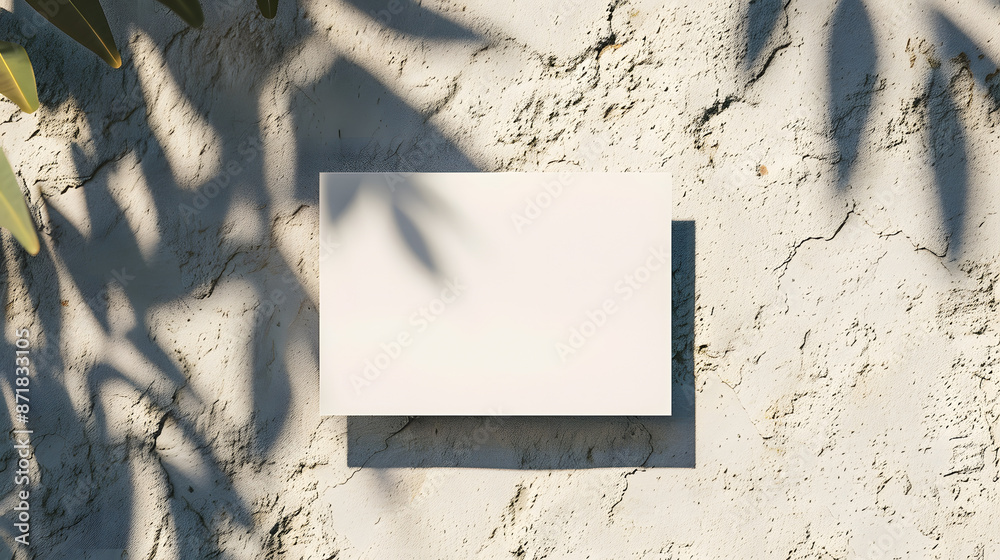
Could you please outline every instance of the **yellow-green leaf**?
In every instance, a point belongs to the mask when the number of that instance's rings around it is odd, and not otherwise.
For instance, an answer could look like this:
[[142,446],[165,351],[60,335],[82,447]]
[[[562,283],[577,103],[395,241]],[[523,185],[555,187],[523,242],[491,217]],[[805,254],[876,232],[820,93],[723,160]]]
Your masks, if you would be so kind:
[[18,105],[22,111],[33,113],[39,106],[33,69],[26,51],[22,46],[0,40],[0,93]]
[[158,0],[164,5],[184,20],[190,27],[200,28],[204,21],[204,17],[200,3],[196,0]]
[[116,46],[105,15],[98,0],[27,0],[27,3],[57,27],[79,43],[99,56],[115,69],[121,66],[121,58]]
[[258,6],[260,11],[264,17],[270,19],[275,17],[276,13],[278,0],[257,0]]
[[37,254],[40,248],[40,244],[17,181],[14,173],[1,148],[0,151],[0,226],[8,229],[27,252],[33,255]]

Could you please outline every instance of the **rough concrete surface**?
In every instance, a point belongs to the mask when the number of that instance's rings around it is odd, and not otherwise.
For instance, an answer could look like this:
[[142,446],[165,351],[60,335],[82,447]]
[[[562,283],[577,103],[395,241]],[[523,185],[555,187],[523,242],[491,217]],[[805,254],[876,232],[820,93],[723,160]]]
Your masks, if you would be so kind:
[[[42,252],[30,258],[3,233],[3,364],[14,362],[15,328],[31,330],[33,464],[30,549],[13,543],[14,445],[0,449],[1,558],[275,558],[346,559],[469,558],[1000,558],[998,475],[1000,244],[1000,197],[990,169],[998,163],[1000,5],[990,0],[775,0],[690,2],[547,0],[526,1],[281,0],[275,20],[262,19],[252,1],[205,2],[205,27],[193,31],[155,2],[105,3],[125,64],[115,71],[37,18],[23,2],[3,1],[2,37],[25,45],[34,62],[42,108],[31,116],[0,102],[0,143],[16,171],[40,230]],[[318,257],[337,245],[318,238],[317,173],[335,171],[669,170],[674,176],[674,412],[673,418],[320,418],[317,413]],[[13,376],[4,366],[4,410],[13,418]]]

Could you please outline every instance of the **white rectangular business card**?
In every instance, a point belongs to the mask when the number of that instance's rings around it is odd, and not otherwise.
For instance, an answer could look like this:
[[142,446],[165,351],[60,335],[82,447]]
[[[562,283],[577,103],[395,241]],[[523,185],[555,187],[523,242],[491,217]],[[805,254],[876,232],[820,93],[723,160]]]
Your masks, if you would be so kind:
[[671,407],[671,178],[666,173],[323,173],[320,179],[320,413],[326,415],[670,415]]

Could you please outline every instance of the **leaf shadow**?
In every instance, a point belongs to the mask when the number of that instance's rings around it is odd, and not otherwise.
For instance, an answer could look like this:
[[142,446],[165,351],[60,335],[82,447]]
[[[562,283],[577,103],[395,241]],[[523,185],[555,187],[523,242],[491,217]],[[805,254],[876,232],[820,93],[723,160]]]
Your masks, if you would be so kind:
[[481,35],[439,14],[424,7],[418,2],[411,0],[345,0],[358,10],[364,12],[383,26],[400,32],[429,39],[478,41],[484,39]]
[[[111,300],[107,298],[109,285],[127,299],[131,308],[131,321],[134,326],[121,334],[142,359],[178,389],[170,394],[157,394],[117,369],[101,363],[86,369],[87,379],[99,388],[103,379],[114,379],[133,386],[136,393],[146,395],[150,404],[166,419],[174,421],[184,436],[202,456],[201,464],[212,471],[216,480],[227,480],[218,467],[228,462],[210,443],[212,438],[205,434],[189,411],[181,410],[173,400],[189,381],[176,362],[152,336],[147,319],[155,307],[164,303],[183,299],[189,294],[180,278],[178,261],[172,253],[159,248],[153,260],[147,260],[140,251],[135,233],[123,218],[124,211],[112,196],[108,173],[94,173],[82,187],[92,227],[91,237],[85,239],[54,206],[48,207],[56,248],[69,247],[69,251],[60,250],[60,255],[73,281],[88,301],[86,305],[108,335],[112,331]],[[235,521],[248,526],[252,524],[246,500],[231,492],[226,506]],[[179,192],[179,188],[169,175],[157,174],[157,187],[166,192]],[[163,156],[155,139],[151,139],[145,155],[147,160]],[[220,494],[215,486],[199,485],[201,494]],[[162,205],[157,210],[162,215],[176,214],[176,207]],[[79,151],[75,160],[78,169],[87,165]],[[97,417],[103,417],[99,404],[94,404]],[[183,474],[173,473],[171,478],[183,481]],[[188,402],[200,402],[196,395]],[[89,394],[101,395],[97,389]]]
[[[107,336],[125,312],[133,326],[118,334],[136,351],[130,357],[152,368],[179,392],[187,383],[186,377],[162,343],[157,341],[147,320],[159,305],[186,299],[190,293],[181,279],[182,264],[172,250],[159,244],[152,259],[146,258],[135,232],[124,217],[125,212],[113,194],[108,171],[121,165],[121,156],[108,156],[117,146],[107,135],[96,135],[94,152],[105,155],[96,165],[75,143],[71,149],[72,167],[85,173],[76,189],[80,189],[91,232],[83,235],[55,205],[48,205],[51,252],[45,244],[39,258],[24,262],[26,275],[45,273],[45,281],[29,282],[31,298],[51,304],[37,309],[45,333],[52,337],[60,334],[58,323],[67,286],[60,286],[51,253],[57,253],[69,277],[85,301],[66,301],[65,305],[78,306],[95,320]],[[234,521],[246,528],[253,527],[247,500],[234,490],[221,468],[232,460],[213,445],[214,439],[198,422],[197,411],[182,411],[170,395],[151,390],[104,361],[91,364],[86,360],[74,366],[87,382],[93,421],[78,439],[91,442],[96,452],[109,441],[109,420],[98,397],[107,395],[107,380],[131,385],[143,404],[155,410],[164,420],[173,418],[184,438],[200,453],[201,462],[222,484],[198,485],[198,496],[185,496],[207,505],[206,512],[211,517],[213,509],[224,508]],[[119,505],[103,506],[85,523],[76,523],[68,530],[56,515],[46,516],[65,541],[51,546],[48,552],[76,557],[97,545],[118,548],[135,528],[131,505],[133,493],[116,491],[106,495]],[[138,158],[149,187],[139,184],[133,187],[146,190],[161,219],[156,227],[167,228],[178,225],[178,200],[185,194],[164,163],[166,155],[143,121],[139,134],[146,140],[130,149]],[[75,410],[65,378],[56,377],[46,387],[46,404],[56,411],[50,418],[59,423]],[[276,420],[274,412],[254,417],[268,425],[259,425],[254,443],[263,454],[276,443],[288,411],[287,398]],[[78,469],[106,465],[108,476],[130,472],[127,463],[104,464],[96,454],[80,455]],[[281,394],[282,383],[287,386],[287,370],[277,367],[271,369],[280,379],[253,393],[256,401]],[[175,524],[193,511],[187,500],[170,500]],[[110,287],[125,298],[132,310],[112,309],[108,295]],[[85,115],[92,130],[102,130],[107,114],[97,111]],[[73,495],[73,477],[61,476],[56,482],[65,487],[53,490],[65,495]],[[107,542],[93,538],[94,524],[114,526],[103,533],[116,537]],[[237,152],[235,141],[226,136],[228,152]],[[185,481],[183,473],[167,475],[179,483]],[[198,238],[180,236],[177,240],[197,243]],[[55,338],[50,344],[68,345],[68,341]],[[257,298],[265,299],[263,287],[258,285]],[[253,174],[259,178],[264,174],[260,168]],[[139,100],[139,109],[146,109],[144,100]],[[51,501],[49,507],[58,507],[58,500]],[[54,399],[57,390],[64,398]],[[203,189],[213,178],[198,187]],[[280,268],[280,258],[273,261]]]
[[[982,84],[989,97],[992,93],[986,78],[992,72],[998,69],[996,63],[989,57],[954,23],[943,12],[935,11],[935,23],[937,35],[942,41],[942,52],[957,68],[957,73],[950,77],[945,72],[945,66],[941,64],[932,69],[927,110],[928,143],[942,217],[948,240],[946,252],[954,259],[961,255],[965,238],[965,215],[967,210],[969,185],[968,154],[968,142],[962,117],[964,109],[973,94],[976,82]],[[996,104],[996,97],[991,97],[992,102]]]
[[424,234],[405,210],[399,204],[394,202],[392,206],[393,219],[399,234],[403,239],[406,245],[427,271],[434,275],[438,275],[440,271],[436,260],[432,253]]
[[[173,355],[179,342],[156,337],[150,322],[160,306],[193,298],[209,299],[213,287],[234,275],[247,282],[259,309],[275,289],[262,276],[294,269],[268,237],[248,256],[237,250],[212,251],[223,237],[219,223],[239,200],[250,200],[267,226],[275,219],[268,211],[274,204],[261,157],[247,163],[245,171],[217,194],[192,222],[178,217],[178,204],[189,202],[191,192],[205,192],[214,178],[183,186],[164,163],[168,158],[144,118],[122,124],[134,135],[123,140],[108,132],[116,115],[100,102],[107,92],[141,87],[133,65],[114,75],[98,61],[75,68],[68,48],[52,35],[37,38],[32,50],[41,50],[39,69],[49,76],[79,76],[47,90],[45,101],[54,106],[68,99],[81,100],[101,158],[124,150],[135,152],[148,187],[142,185],[161,219],[155,224],[164,240],[155,249],[164,259],[147,259],[135,232],[122,217],[124,209],[112,198],[108,175],[94,170],[82,187],[89,217],[99,224],[90,238],[77,232],[67,216],[50,207],[54,252],[58,252],[81,294],[99,294],[109,281],[103,273],[124,263],[138,279],[121,289],[130,306],[134,326],[124,335],[143,359],[162,373],[174,391],[161,395],[136,382],[121,367],[106,363],[78,365],[93,391],[105,392],[111,381],[129,384],[160,421],[153,432],[136,434],[135,447],[150,448],[157,458],[156,442],[172,422],[211,474],[212,484],[197,484],[183,473],[164,474],[171,486],[164,525],[195,533],[202,543],[182,550],[182,557],[219,557],[228,554],[211,538],[214,527],[204,522],[224,512],[245,530],[259,529],[250,510],[252,492],[231,491],[232,500],[217,498],[232,487],[228,470],[242,460],[260,460],[277,447],[290,416],[290,373],[280,356],[289,318],[296,320],[300,307],[307,322],[317,316],[316,306],[296,283],[283,287],[287,303],[277,303],[237,335],[253,348],[254,365],[238,364],[240,374],[252,376],[252,453],[235,457],[217,443],[215,428],[200,421],[205,410],[186,410],[176,400],[184,395],[190,369]],[[291,119],[296,125],[297,157],[287,195],[307,205],[318,205],[316,181],[319,171],[376,171],[479,170],[452,141],[446,140],[425,114],[413,108],[361,68],[340,59],[314,87],[292,100]],[[220,101],[210,89],[217,84],[190,69],[191,54],[207,55],[227,30],[206,33],[199,44],[187,43],[192,34],[146,22],[139,25],[161,49],[172,79],[197,112],[220,136],[222,159],[240,159],[241,141],[261,138],[259,80],[283,61],[276,55],[262,61],[240,96]],[[401,188],[387,199],[399,234],[420,240],[407,242],[416,258],[437,267],[418,214],[432,200],[413,189]],[[481,36],[406,0],[401,15],[384,23],[391,29],[429,38],[475,40]],[[665,466],[694,466],[693,375],[682,375],[675,355],[674,379],[691,385],[690,399],[674,405],[678,414],[656,433],[672,441],[672,429],[683,437],[673,455],[651,460]],[[42,319],[45,332],[59,333],[61,287],[53,269],[30,286],[36,309],[44,302],[48,319]],[[374,111],[376,121],[362,122],[348,134],[356,143],[336,142],[335,124],[357,112]],[[316,31],[308,21],[297,21],[279,29],[293,38],[274,52],[292,51]],[[633,451],[646,450],[642,422],[657,424],[660,420],[625,419],[623,432]],[[133,509],[109,510],[105,523],[117,523],[116,534],[137,534]],[[74,410],[67,379],[54,377],[51,391],[61,396],[50,403],[65,415]],[[98,445],[108,440],[108,408],[95,408],[97,428],[87,428]],[[597,462],[635,464],[639,458],[608,448]],[[607,429],[607,419],[570,419],[568,428]],[[265,32],[243,21],[229,41],[243,40]],[[115,326],[107,308],[98,307],[92,315],[106,333]],[[149,114],[151,100],[143,95],[123,114]],[[35,260],[22,264],[30,272],[52,269],[52,261]],[[549,441],[542,464],[561,449],[558,432]],[[79,149],[73,153],[76,170],[92,167]],[[356,197],[357,189],[337,204],[342,216]],[[311,352],[318,355],[314,328],[305,328]],[[91,534],[70,526],[69,537],[83,541]],[[360,10],[376,7],[373,2],[349,0]],[[100,79],[87,80],[85,70],[94,67]],[[140,497],[135,489],[124,497],[133,505]],[[80,465],[91,466],[95,457],[80,456]],[[350,93],[338,107],[340,85]],[[385,94],[361,96],[364,91],[383,89]],[[692,225],[691,285],[693,291],[693,229]],[[686,392],[677,391],[674,400],[687,399]],[[229,94],[237,87],[219,85]]]
[[[399,239],[424,270],[434,277],[442,276],[441,264],[429,237],[426,220],[433,217],[453,217],[447,204],[407,177],[405,173],[439,168],[446,160],[451,170],[474,171],[479,170],[468,158],[419,112],[412,108],[385,85],[359,66],[342,59],[332,64],[325,75],[307,91],[300,91],[293,100],[297,153],[297,196],[303,200],[311,189],[309,179],[331,171],[342,172],[321,176],[320,185],[324,192],[326,218],[335,224],[341,221],[362,192],[370,192],[385,202]],[[364,180],[350,171],[380,171],[383,180]]]
[[750,0],[747,9],[745,33],[746,65],[749,69],[758,65],[760,57],[779,22],[784,9],[785,0]]
[[[18,252],[20,284],[27,287],[25,296],[35,313],[30,323],[9,324],[9,331],[30,327],[29,341],[31,408],[27,427],[34,431],[30,438],[37,470],[30,474],[33,511],[50,513],[33,516],[31,523],[32,541],[47,543],[45,558],[80,558],[86,550],[95,548],[120,549],[125,545],[132,530],[135,495],[125,489],[132,487],[133,479],[124,457],[101,444],[111,440],[111,430],[99,398],[81,402],[70,395],[71,378],[79,379],[73,374],[67,374],[61,350],[68,334],[64,331],[63,306],[59,299],[35,286],[61,285],[49,249],[45,244],[37,257],[26,259],[23,252]],[[99,389],[105,377],[98,368],[96,376],[86,375],[84,382],[90,395],[114,396]],[[7,330],[7,314],[0,321]],[[10,301],[11,294],[8,290],[4,300]],[[11,382],[6,376],[3,384]]]
[[839,160],[837,164],[837,189],[842,191],[847,188],[851,167],[858,156],[860,143],[868,122],[875,93],[878,87],[876,74],[877,56],[874,33],[870,18],[862,0],[839,0],[831,23],[832,31],[828,62],[830,96],[829,101],[829,115],[833,136],[838,146]]

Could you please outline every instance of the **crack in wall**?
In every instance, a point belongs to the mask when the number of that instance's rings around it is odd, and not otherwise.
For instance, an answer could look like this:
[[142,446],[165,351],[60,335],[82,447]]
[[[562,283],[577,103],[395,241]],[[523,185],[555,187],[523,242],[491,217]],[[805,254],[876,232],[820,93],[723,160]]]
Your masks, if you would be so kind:
[[833,240],[844,227],[847,223],[851,215],[855,215],[855,208],[852,207],[841,222],[830,236],[810,236],[796,243],[793,247],[788,257],[778,266],[772,270],[775,271],[782,270],[778,278],[779,282],[787,271],[787,266],[797,254],[798,250],[808,241],[820,240],[828,242]]
[[611,506],[609,510],[608,515],[609,520],[613,520],[615,508],[622,502],[627,491],[629,486],[628,483],[628,477],[635,474],[641,469],[637,468],[625,473],[624,473],[622,478],[624,485],[620,494],[617,500]]
[[381,449],[373,453],[363,462],[361,466],[353,470],[349,476],[344,480],[332,486],[331,490],[340,486],[346,485],[357,473],[366,468],[369,462],[377,455],[389,449],[389,441],[394,437],[400,433],[412,423],[417,417],[409,417],[407,421],[397,430],[389,434],[384,440],[384,447]]

